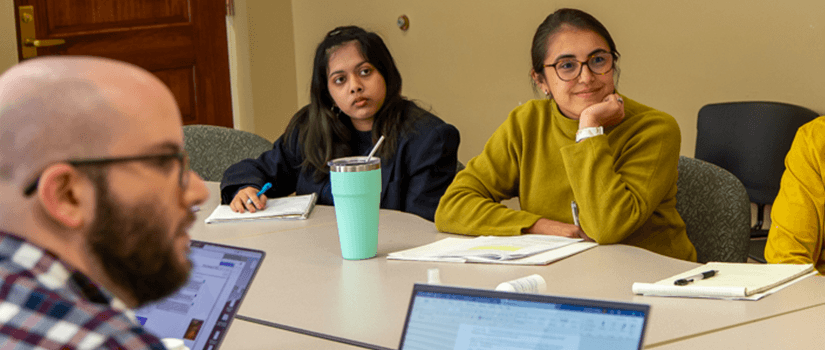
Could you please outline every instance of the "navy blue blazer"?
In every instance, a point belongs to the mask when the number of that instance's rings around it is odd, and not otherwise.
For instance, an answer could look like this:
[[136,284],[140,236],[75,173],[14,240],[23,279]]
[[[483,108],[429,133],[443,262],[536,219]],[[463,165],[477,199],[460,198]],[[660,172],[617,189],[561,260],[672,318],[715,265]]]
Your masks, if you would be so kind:
[[[456,128],[430,113],[414,105],[407,113],[420,113],[420,116],[411,127],[400,136],[395,155],[389,159],[382,159],[381,167],[382,179],[381,208],[398,210],[416,214],[432,222],[440,199],[455,176],[460,135]],[[274,142],[273,149],[264,153],[258,159],[247,159],[231,166],[225,172],[220,186],[222,202],[227,205],[232,200],[239,189],[248,186],[260,188],[269,181],[274,185],[266,194],[268,198],[282,197],[293,193],[300,194],[318,193],[318,204],[333,205],[329,176],[320,182],[315,182],[312,173],[301,171],[302,158],[298,143],[298,137],[291,138],[293,144],[289,148],[284,144],[285,134]]]

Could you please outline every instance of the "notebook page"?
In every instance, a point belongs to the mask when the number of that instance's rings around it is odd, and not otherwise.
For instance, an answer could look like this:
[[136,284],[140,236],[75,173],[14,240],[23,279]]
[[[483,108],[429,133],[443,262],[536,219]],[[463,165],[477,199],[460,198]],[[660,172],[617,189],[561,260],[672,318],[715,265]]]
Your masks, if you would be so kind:
[[268,199],[266,206],[263,210],[259,210],[254,213],[245,212],[243,213],[237,213],[232,211],[229,205],[219,205],[205,221],[207,224],[214,223],[240,221],[274,219],[305,219],[313,208],[317,198],[317,194],[313,193],[305,195]]

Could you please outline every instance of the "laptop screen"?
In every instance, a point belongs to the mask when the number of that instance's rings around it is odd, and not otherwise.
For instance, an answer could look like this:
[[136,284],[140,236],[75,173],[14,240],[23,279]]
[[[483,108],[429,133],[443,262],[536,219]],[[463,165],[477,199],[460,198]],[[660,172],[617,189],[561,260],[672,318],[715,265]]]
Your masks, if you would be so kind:
[[524,294],[475,289],[415,284],[399,349],[403,350],[426,349],[538,349],[581,350],[612,349],[641,349],[646,321],[649,310],[648,305],[559,297],[546,295]]
[[191,240],[189,258],[193,264],[188,283],[174,294],[136,310],[136,315],[140,323],[153,334],[161,338],[173,338],[182,339],[185,345],[192,350],[213,350],[218,348],[265,255],[262,251]]

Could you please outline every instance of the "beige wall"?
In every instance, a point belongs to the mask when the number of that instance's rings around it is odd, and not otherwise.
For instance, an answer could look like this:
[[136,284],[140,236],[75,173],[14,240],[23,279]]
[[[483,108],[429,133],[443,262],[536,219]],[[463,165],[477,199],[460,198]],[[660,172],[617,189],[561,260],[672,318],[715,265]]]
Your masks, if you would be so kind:
[[298,108],[292,11],[290,0],[235,0],[235,16],[227,18],[228,31],[235,127],[239,129],[253,132],[274,141],[284,130],[290,118]]
[[293,27],[292,5],[289,0],[245,0],[236,2],[236,7],[245,2],[248,20],[249,56],[251,80],[251,96],[254,103],[254,132],[274,141],[284,130],[290,118],[298,110],[298,97],[296,89],[296,74]]
[[0,0],[0,72],[3,72],[14,65],[18,62],[16,43],[16,29],[15,25],[13,0]]
[[[528,77],[530,42],[536,27],[547,15],[559,7],[574,6],[589,12],[602,21],[611,32],[622,55],[620,91],[636,100],[672,114],[681,126],[683,138],[681,153],[690,156],[694,154],[696,113],[706,103],[739,100],[770,100],[798,104],[825,114],[825,72],[822,63],[825,58],[825,3],[821,0],[758,1],[742,0],[703,0],[685,1],[635,0],[618,1],[590,0],[567,1],[521,0],[514,1],[436,0],[399,1],[394,0],[293,0],[292,7],[295,38],[295,56],[299,105],[307,102],[313,50],[324,34],[336,25],[356,24],[379,33],[387,43],[397,62],[404,78],[404,94],[431,107],[436,114],[459,128],[462,138],[459,159],[464,162],[480,152],[488,137],[517,104],[534,97]],[[401,32],[394,24],[400,14],[409,15],[411,23],[408,33]],[[256,115],[256,119],[269,117]]]

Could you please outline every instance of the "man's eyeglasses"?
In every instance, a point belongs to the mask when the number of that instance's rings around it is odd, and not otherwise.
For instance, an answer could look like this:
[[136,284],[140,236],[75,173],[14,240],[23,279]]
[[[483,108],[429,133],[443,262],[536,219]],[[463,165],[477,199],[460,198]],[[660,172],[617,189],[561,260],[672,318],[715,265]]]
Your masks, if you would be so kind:
[[544,65],[544,67],[553,67],[558,77],[563,81],[571,81],[578,78],[581,74],[584,65],[586,65],[593,74],[602,75],[606,74],[614,68],[614,62],[619,53],[599,52],[590,56],[586,62],[579,61],[572,58],[561,59],[557,63]]
[[[176,160],[180,163],[179,170],[179,184],[182,189],[187,188],[189,181],[189,158],[187,153],[184,151],[174,153],[147,155],[143,155],[124,157],[101,158],[79,159],[71,159],[63,161],[73,166],[100,166],[118,163],[137,161],[151,161],[160,164],[164,164],[171,160]],[[38,175],[29,185],[24,188],[24,195],[28,197],[32,195],[36,190],[39,182],[40,176]]]

